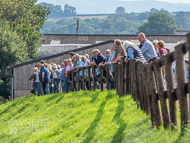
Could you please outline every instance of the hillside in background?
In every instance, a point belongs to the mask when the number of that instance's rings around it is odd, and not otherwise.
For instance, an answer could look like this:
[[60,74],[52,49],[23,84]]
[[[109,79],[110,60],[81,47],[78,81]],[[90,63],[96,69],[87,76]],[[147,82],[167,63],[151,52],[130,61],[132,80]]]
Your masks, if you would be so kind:
[[[105,143],[121,143],[152,142],[190,142],[190,132],[187,131],[182,134],[178,131],[174,130],[173,134],[170,130],[164,130],[162,126],[161,129],[152,128],[150,117],[137,108],[136,104],[130,96],[127,96],[120,98],[115,93],[115,91],[106,91],[102,92],[97,90],[92,92],[84,91],[65,94],[48,95],[39,97],[35,96],[26,96],[7,103],[0,106],[0,139],[1,143],[10,142],[17,142],[24,143],[22,142],[32,143],[37,142],[50,143],[48,142],[57,143],[88,143],[92,142]],[[177,109],[179,115],[179,107]],[[179,124],[180,120],[178,120]]]
[[62,7],[63,8],[65,4],[67,4],[71,5],[77,9],[76,12],[79,14],[111,14],[115,13],[116,8],[122,6],[124,7],[127,13],[135,12],[136,13],[140,13],[151,9],[152,8],[161,9],[161,8],[165,9],[170,12],[183,11],[190,11],[190,4],[186,3],[172,3],[164,2],[149,0],[139,0],[133,1],[115,0],[79,0],[66,0],[62,1],[58,0],[38,0],[38,3],[44,2],[49,3],[51,3],[55,5],[61,5]]

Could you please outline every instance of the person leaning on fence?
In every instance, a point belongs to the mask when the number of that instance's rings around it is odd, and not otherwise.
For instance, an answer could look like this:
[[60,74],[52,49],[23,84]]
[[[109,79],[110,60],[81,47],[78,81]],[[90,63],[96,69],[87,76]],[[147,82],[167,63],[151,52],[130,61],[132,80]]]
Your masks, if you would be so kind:
[[155,49],[151,41],[147,40],[145,34],[143,33],[139,33],[138,35],[138,39],[140,42],[141,43],[139,47],[140,48],[143,55],[147,62],[150,62],[155,60],[159,58],[157,57]]
[[155,49],[157,56],[159,51],[158,48],[158,40],[154,40],[153,43],[153,45]]
[[[88,60],[86,56],[82,56],[81,58],[81,62],[84,63],[80,66],[82,67],[86,67],[90,65],[87,64],[90,62],[89,58]],[[85,73],[84,71],[85,77],[88,77],[88,69],[85,69]],[[86,83],[87,90],[89,90],[89,84],[87,80]],[[82,78],[84,78],[83,76]]]
[[37,92],[37,96],[40,96],[41,94],[40,83],[39,76],[38,69],[36,66],[34,69],[35,82],[34,87],[35,85],[35,92]]
[[[74,64],[73,68],[70,70],[75,70],[73,71],[77,72],[77,69],[79,69],[79,68],[82,64],[81,60],[80,62],[80,58],[79,54],[77,54],[73,56]],[[76,81],[78,78],[78,73],[77,73],[76,73],[75,77]],[[82,76],[82,69],[79,73],[80,75],[80,79]],[[81,88],[83,91],[83,84],[81,81]],[[75,90],[76,88],[76,82],[75,84]]]
[[141,51],[138,46],[137,46],[133,43],[129,41],[125,41],[123,45],[123,46],[127,52],[127,54],[128,56],[121,57],[121,59],[128,63],[128,60],[137,59],[143,61],[141,62],[146,62],[146,61]]
[[59,87],[61,72],[57,69],[57,65],[55,64],[52,65],[53,73],[53,79],[54,89],[54,93],[59,93]]
[[[70,72],[73,67],[72,60],[73,59],[68,59],[68,64],[65,68],[65,78],[64,82],[66,83],[65,88],[67,85],[67,80],[71,81],[70,80],[70,77],[67,76],[67,73]],[[72,86],[70,83],[69,87],[69,91],[72,91]],[[71,72],[70,75],[71,77]]]
[[168,53],[165,47],[165,42],[161,40],[161,41],[158,42],[158,48],[159,52],[158,53],[158,57],[160,57],[168,54]]
[[115,57],[108,63],[113,64],[117,62],[118,62],[121,57],[122,55],[122,57],[125,56],[126,56],[126,52],[122,45],[121,41],[117,39],[114,41],[115,55]]
[[69,54],[69,58],[72,59],[75,54],[73,53],[75,52],[70,52]]
[[40,81],[42,84],[43,91],[44,95],[48,94],[46,90],[47,86],[48,86],[50,78],[49,80],[49,73],[48,69],[44,67],[44,65],[39,63],[38,66],[40,69]]

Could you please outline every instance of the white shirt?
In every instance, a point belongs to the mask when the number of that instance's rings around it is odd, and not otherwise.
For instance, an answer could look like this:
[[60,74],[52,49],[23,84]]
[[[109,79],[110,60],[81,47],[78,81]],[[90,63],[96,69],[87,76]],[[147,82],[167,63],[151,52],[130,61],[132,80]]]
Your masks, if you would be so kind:
[[37,70],[35,73],[36,77],[35,83],[36,82],[40,82],[39,78],[39,74]]
[[55,71],[53,73],[53,78],[57,78],[58,77]]

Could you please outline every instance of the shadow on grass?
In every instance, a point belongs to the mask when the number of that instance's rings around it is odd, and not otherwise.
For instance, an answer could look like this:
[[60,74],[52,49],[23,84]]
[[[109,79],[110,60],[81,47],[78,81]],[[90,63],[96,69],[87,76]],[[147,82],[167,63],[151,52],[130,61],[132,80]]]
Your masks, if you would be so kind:
[[[101,104],[99,107],[99,109],[96,116],[94,120],[90,126],[86,131],[83,136],[87,135],[86,136],[86,137],[83,142],[83,143],[87,143],[91,142],[91,141],[93,138],[95,134],[95,129],[101,119],[104,112],[103,111],[107,101],[108,101],[110,97],[109,98],[109,93],[108,91],[106,98]],[[93,98],[93,100],[94,100],[95,102],[95,99],[98,97]],[[97,96],[99,95],[98,93]]]
[[118,143],[122,141],[124,136],[124,131],[127,125],[128,124],[124,122],[120,117],[124,109],[124,101],[121,99],[119,99],[118,102],[118,107],[116,108],[116,112],[114,116],[112,121],[117,120],[117,123],[120,124],[120,125],[117,132],[116,133],[113,138],[111,142],[112,143]]

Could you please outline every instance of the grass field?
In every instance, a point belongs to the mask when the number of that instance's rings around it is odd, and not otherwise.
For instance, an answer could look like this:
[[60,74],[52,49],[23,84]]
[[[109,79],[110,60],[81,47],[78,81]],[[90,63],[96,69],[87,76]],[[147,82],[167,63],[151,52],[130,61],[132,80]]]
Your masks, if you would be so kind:
[[58,94],[39,97],[35,96],[26,96],[2,105],[0,105],[0,143],[49,143],[53,142],[58,143],[89,143],[93,142],[102,143],[126,143],[151,142],[149,143],[158,142],[181,142],[183,143],[190,142],[190,131],[187,130],[183,135],[178,131],[171,132],[170,130],[152,128],[151,124],[150,117],[137,108],[136,104],[132,100],[131,96],[126,96],[120,99],[115,93],[115,91],[107,91],[101,92],[97,90],[92,92],[83,91],[65,94]]

